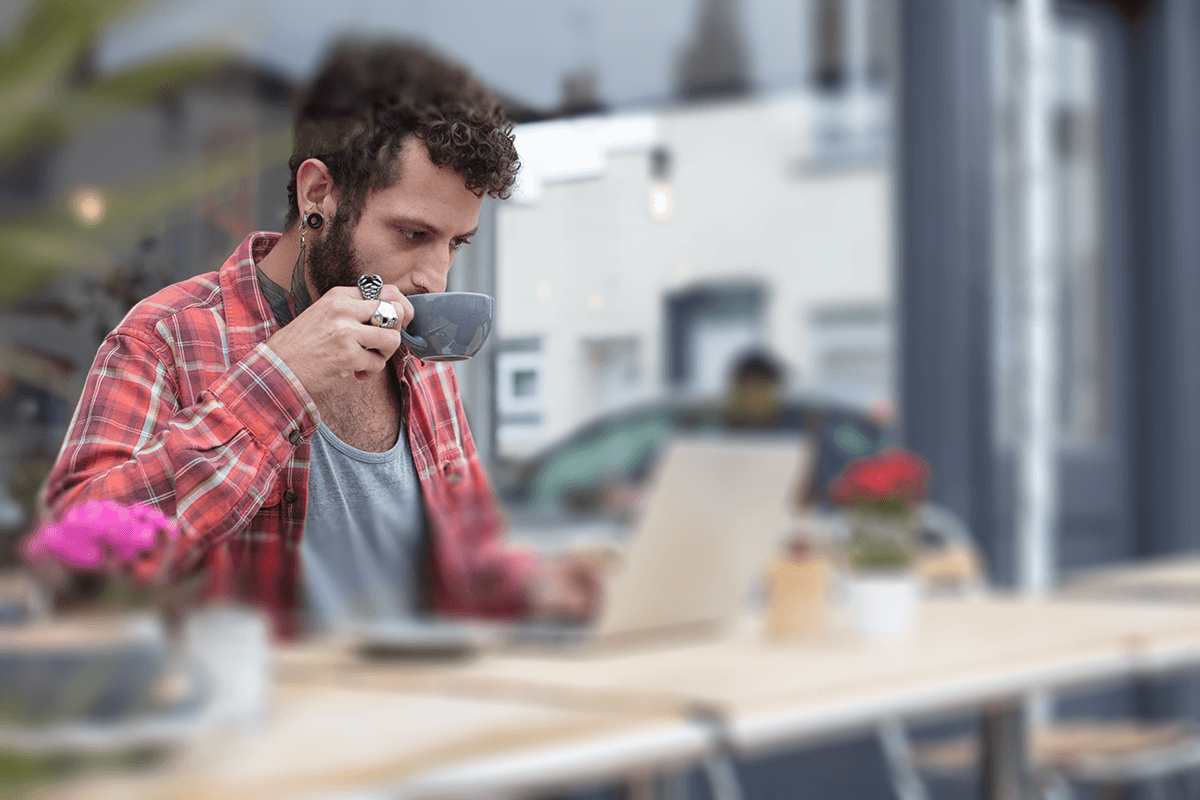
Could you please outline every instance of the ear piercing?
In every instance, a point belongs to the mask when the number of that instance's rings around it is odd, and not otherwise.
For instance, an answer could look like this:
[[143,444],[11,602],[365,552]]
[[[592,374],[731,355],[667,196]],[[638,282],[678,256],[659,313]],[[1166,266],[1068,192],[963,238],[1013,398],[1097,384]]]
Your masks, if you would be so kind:
[[299,228],[301,239],[301,248],[304,248],[305,244],[306,231],[310,228],[314,230],[318,230],[323,226],[324,220],[323,215],[314,210],[301,217]]

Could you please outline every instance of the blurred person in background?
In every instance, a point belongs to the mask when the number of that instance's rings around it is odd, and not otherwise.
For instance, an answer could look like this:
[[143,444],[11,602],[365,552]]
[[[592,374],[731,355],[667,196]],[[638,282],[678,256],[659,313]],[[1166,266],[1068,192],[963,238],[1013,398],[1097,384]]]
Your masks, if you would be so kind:
[[[153,505],[177,521],[187,544],[178,571],[208,570],[212,591],[260,606],[274,617],[278,635],[294,635],[306,621],[326,624],[366,617],[533,615],[561,619],[587,619],[598,606],[600,565],[581,556],[544,562],[504,541],[502,517],[473,443],[450,365],[418,361],[401,343],[399,330],[413,319],[409,295],[443,292],[456,252],[476,231],[483,197],[507,197],[519,166],[511,129],[497,100],[465,70],[413,45],[346,41],[337,46],[299,101],[284,233],[255,233],[246,238],[218,271],[175,284],[140,303],[102,343],[57,462],[47,481],[45,503],[54,515],[91,498]],[[384,283],[378,299],[365,299],[356,282],[363,274],[378,274]],[[394,329],[369,324],[383,300],[392,304],[399,321]]]
[[794,431],[804,429],[804,422],[799,409],[785,403],[785,377],[783,367],[770,353],[762,350],[750,350],[735,361],[730,373],[729,388],[724,415],[725,425],[732,430]]
[[[784,367],[769,351],[756,348],[745,352],[734,361],[730,369],[726,394],[716,409],[706,406],[675,411],[673,424],[679,434],[758,434],[794,436],[807,429],[801,406],[787,401]],[[603,513],[629,522],[646,501],[651,478],[662,452],[656,448],[645,456],[630,474],[610,476],[598,489],[598,500],[585,493],[578,500],[585,510],[591,505],[597,506]],[[797,498],[798,503],[806,502],[812,487],[806,485],[798,490],[802,496]]]
[[889,421],[885,408],[876,403],[865,411],[837,407],[833,404],[812,403],[805,407],[787,399],[785,366],[767,350],[753,349],[738,357],[730,371],[729,386],[723,413],[724,428],[732,432],[792,435],[803,433],[811,439],[818,455],[812,475],[806,484],[799,488],[795,503],[798,509],[827,502],[825,491],[833,480],[854,460],[878,451],[882,447]]

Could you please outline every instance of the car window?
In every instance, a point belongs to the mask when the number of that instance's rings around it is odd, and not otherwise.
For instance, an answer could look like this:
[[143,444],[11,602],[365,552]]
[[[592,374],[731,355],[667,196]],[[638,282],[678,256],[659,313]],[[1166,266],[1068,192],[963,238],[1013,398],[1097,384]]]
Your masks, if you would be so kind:
[[[606,490],[641,485],[652,469],[666,441],[677,432],[692,435],[719,434],[727,430],[719,405],[702,404],[644,410],[591,425],[549,452],[522,482],[525,486],[516,496],[523,507],[551,512],[560,509],[581,513],[600,512]],[[884,443],[885,431],[863,414],[847,409],[789,404],[774,426],[779,431],[815,430],[819,442],[812,497],[820,502],[829,483],[854,460],[877,452]]]
[[825,501],[824,492],[832,481],[855,460],[877,453],[885,445],[885,431],[877,424],[860,414],[841,410],[834,410],[829,413],[820,438],[819,454],[814,487],[817,493],[816,500]]
[[533,478],[530,499],[536,505],[556,504],[561,498],[598,496],[607,485],[636,482],[642,476],[663,443],[676,430],[671,413],[664,408],[611,421],[585,431],[549,456]]

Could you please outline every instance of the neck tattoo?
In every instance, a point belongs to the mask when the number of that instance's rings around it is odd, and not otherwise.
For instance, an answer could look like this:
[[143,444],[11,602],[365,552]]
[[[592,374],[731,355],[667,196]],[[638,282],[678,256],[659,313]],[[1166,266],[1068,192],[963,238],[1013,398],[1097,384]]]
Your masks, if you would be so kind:
[[293,315],[298,315],[308,308],[312,303],[304,276],[304,266],[306,249],[303,244],[293,269],[291,293],[293,301]]
[[303,245],[292,273],[291,289],[290,293],[267,276],[260,268],[256,266],[257,279],[274,317],[281,327],[286,325],[313,303],[304,280],[303,269],[305,250]]

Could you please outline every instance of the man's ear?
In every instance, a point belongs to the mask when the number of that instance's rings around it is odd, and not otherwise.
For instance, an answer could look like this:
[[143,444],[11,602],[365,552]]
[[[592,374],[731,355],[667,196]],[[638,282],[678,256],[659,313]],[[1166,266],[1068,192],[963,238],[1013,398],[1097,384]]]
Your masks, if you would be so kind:
[[314,207],[329,215],[336,204],[336,193],[330,171],[323,162],[315,158],[310,158],[301,163],[297,170],[297,196],[298,212],[302,215]]

